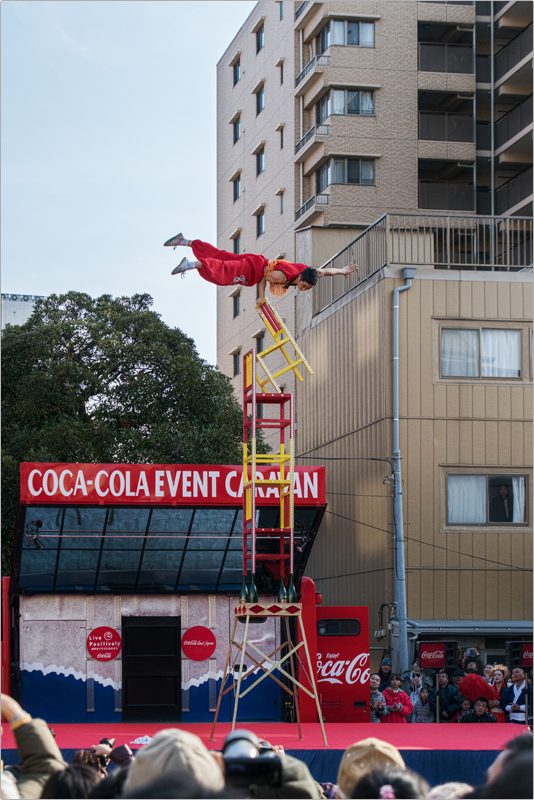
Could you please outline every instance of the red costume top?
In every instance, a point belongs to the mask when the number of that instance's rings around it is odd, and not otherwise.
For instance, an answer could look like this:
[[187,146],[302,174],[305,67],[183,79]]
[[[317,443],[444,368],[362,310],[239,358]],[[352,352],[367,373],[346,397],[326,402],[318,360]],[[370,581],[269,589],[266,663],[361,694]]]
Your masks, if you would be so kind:
[[220,250],[199,240],[194,240],[191,245],[195,257],[203,265],[198,271],[202,278],[211,283],[222,286],[230,286],[235,285],[252,286],[260,282],[264,276],[276,269],[283,271],[287,278],[287,283],[283,285],[270,285],[272,293],[279,296],[285,294],[291,283],[307,266],[303,264],[294,264],[284,261],[268,261],[264,256],[253,254],[235,254]]
[[399,703],[403,706],[401,711],[391,711],[386,716],[380,717],[380,723],[402,723],[407,724],[406,716],[413,712],[413,705],[408,695],[401,690],[395,692],[389,687],[382,690],[386,705],[394,705]]

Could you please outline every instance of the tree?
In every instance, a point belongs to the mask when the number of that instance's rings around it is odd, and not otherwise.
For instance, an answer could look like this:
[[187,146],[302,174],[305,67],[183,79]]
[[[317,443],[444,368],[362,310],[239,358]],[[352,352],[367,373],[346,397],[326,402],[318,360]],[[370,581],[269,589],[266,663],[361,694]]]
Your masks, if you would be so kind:
[[241,463],[242,414],[228,377],[199,357],[192,341],[178,329],[170,329],[151,308],[152,298],[148,295],[116,298],[106,295],[94,299],[83,293],[72,292],[38,301],[30,319],[22,326],[7,326],[3,332],[2,427],[2,573],[8,572],[19,485],[20,461],[122,463]]

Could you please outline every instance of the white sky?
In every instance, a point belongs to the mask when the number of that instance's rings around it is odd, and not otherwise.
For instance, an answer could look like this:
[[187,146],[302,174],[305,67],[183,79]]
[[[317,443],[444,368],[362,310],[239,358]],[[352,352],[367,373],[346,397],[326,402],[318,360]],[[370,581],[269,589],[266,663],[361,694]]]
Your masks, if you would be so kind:
[[256,3],[247,1],[161,0],[3,0],[1,4],[2,128],[2,292],[41,295],[77,290],[95,297],[105,293],[115,296],[148,292],[154,299],[153,307],[171,327],[178,327],[195,340],[200,356],[214,364],[216,359],[216,290],[193,272],[184,279],[169,274],[189,249],[162,248],[163,241],[178,233],[216,243],[216,63]]

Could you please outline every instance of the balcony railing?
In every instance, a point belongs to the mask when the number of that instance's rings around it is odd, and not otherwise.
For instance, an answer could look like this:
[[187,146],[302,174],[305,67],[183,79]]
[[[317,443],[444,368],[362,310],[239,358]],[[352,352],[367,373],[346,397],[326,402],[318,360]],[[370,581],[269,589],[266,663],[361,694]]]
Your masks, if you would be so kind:
[[504,214],[524,201],[533,194],[533,169],[532,166],[508,181],[496,190],[496,210],[498,214]]
[[419,42],[419,71],[472,74],[474,71],[474,52],[472,47],[468,45],[455,44],[429,43]]
[[487,55],[476,55],[476,83],[491,83],[491,56]]
[[316,66],[329,66],[330,60],[330,55],[322,55],[320,56],[314,56],[297,76],[295,80],[295,87],[297,87],[312,69]]
[[422,111],[419,114],[419,140],[426,140],[441,141],[474,142],[474,119],[472,115],[456,113],[438,113]]
[[330,127],[329,125],[314,125],[297,143],[295,146],[295,155],[316,135],[329,135]]
[[430,209],[454,211],[474,211],[474,183],[459,183],[444,181],[419,181],[419,207],[425,209]]
[[318,194],[311,197],[296,211],[295,218],[297,220],[310,210],[313,206],[318,205],[327,205],[329,202],[329,194]]
[[533,52],[533,31],[532,22],[530,25],[522,31],[501,50],[495,55],[495,80],[499,80],[517,64],[524,58]]
[[309,2],[308,0],[304,0],[304,2],[301,2],[297,8],[295,12],[295,20],[297,19],[307,6],[308,6]]
[[494,271],[518,271],[532,264],[532,218],[524,218],[463,215],[416,214],[412,215],[384,214],[322,267],[341,268],[354,261],[360,268],[346,279],[342,277],[319,281],[314,289],[314,315],[318,313],[385,266],[420,266],[425,268]]
[[518,134],[533,122],[533,98],[531,94],[529,97],[517,105],[496,123],[495,143],[497,148],[501,146]]

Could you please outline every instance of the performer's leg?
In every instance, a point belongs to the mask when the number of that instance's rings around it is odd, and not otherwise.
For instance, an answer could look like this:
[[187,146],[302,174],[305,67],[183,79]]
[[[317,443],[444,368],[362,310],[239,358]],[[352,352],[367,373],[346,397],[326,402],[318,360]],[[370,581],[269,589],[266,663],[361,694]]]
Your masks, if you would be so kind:
[[186,258],[184,258],[177,267],[174,268],[171,273],[172,275],[181,274],[183,275],[186,271],[197,269],[199,270],[202,266],[201,261],[190,261]]
[[181,232],[175,236],[171,238],[164,243],[164,246],[171,246],[174,248],[177,246],[191,246],[191,240],[185,238]]
[[218,249],[211,245],[200,240],[193,240],[190,244],[194,254],[197,259],[204,259],[208,258],[217,259],[223,261],[242,261],[246,254],[237,254]]

